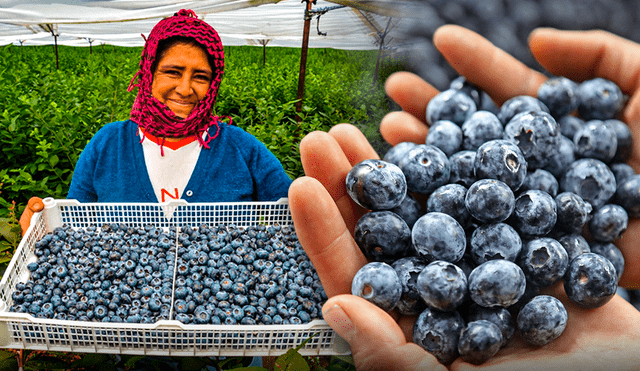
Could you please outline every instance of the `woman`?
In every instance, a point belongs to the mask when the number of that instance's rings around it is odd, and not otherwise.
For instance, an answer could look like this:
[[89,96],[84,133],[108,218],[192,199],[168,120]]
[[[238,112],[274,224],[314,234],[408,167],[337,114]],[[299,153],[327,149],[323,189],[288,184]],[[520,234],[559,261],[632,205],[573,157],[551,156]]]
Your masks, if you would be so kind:
[[291,180],[275,156],[258,140],[238,127],[221,124],[212,111],[223,74],[224,52],[217,32],[189,10],[182,10],[176,14],[159,22],[150,33],[143,50],[140,67],[129,88],[139,87],[129,120],[107,124],[96,133],[82,153],[76,166],[67,198],[76,199],[82,202],[163,202],[181,198],[191,202],[267,201],[286,197]]

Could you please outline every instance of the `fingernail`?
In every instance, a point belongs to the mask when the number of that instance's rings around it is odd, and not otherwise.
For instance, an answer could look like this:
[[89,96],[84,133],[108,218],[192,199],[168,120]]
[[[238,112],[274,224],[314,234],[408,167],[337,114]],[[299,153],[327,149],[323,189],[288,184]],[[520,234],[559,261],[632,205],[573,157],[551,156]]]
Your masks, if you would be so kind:
[[350,342],[356,332],[356,328],[349,317],[340,306],[336,304],[331,307],[325,311],[323,311],[323,318],[342,338],[348,342]]

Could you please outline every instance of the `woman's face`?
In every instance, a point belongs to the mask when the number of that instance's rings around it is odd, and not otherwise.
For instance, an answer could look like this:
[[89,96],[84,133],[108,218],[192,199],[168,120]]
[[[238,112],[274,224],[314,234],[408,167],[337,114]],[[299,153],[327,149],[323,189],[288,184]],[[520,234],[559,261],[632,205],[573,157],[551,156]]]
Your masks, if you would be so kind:
[[212,82],[212,70],[205,52],[197,46],[179,43],[169,48],[157,63],[157,67],[154,73],[151,89],[153,97],[168,106],[174,114],[182,118],[186,118],[200,100],[204,98]]

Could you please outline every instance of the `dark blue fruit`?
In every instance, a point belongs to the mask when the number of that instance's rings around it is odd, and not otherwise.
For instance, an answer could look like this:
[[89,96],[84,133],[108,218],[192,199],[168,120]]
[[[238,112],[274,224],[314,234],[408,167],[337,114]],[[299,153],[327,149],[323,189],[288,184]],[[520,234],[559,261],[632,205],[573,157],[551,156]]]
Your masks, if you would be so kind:
[[502,346],[506,345],[513,335],[515,331],[515,323],[509,310],[503,307],[493,307],[491,308],[483,307],[475,303],[472,303],[469,308],[467,319],[468,322],[482,320],[486,320],[491,322],[498,326],[502,334],[503,341],[502,342]]
[[515,262],[516,259],[522,248],[522,241],[520,236],[514,228],[507,224],[503,223],[490,223],[478,226],[473,232],[470,239],[470,254],[476,264],[481,264],[487,261],[497,259],[503,259]]
[[438,212],[429,212],[423,216],[415,223],[411,233],[413,246],[416,251],[417,255],[431,261],[438,260],[442,260],[450,262],[456,262],[462,258],[466,248],[466,238],[464,230],[460,224],[452,216]]
[[615,154],[611,162],[626,162],[631,154],[633,142],[632,134],[630,129],[628,125],[620,120],[614,119],[605,120],[605,124],[606,124],[612,127],[616,134],[617,140],[617,149]]
[[403,219],[395,213],[388,211],[373,211],[363,215],[356,224],[354,234],[354,238],[364,255],[371,261],[391,262],[407,255],[411,246],[411,230]]
[[616,270],[611,262],[601,255],[594,253],[585,253],[572,260],[567,270],[564,280],[564,288],[570,300],[582,307],[587,308],[596,308],[602,306],[612,299],[616,292],[617,286],[617,281]]
[[509,141],[501,139],[495,139],[484,143],[477,149],[474,166],[475,175],[477,179],[494,179],[499,180],[505,183],[514,191],[518,190],[523,183],[527,174],[527,163],[520,148],[515,144]]
[[420,194],[428,194],[440,186],[445,184],[449,181],[450,173],[450,166],[449,161],[445,153],[436,146],[426,145],[416,145],[401,161],[399,166],[403,173],[406,179],[408,191]]
[[555,198],[557,213],[556,228],[564,232],[574,234],[581,234],[584,225],[588,222],[592,208],[591,204],[587,202],[580,196],[573,192],[563,192],[558,195]]
[[547,193],[552,197],[556,197],[558,193],[559,185],[557,178],[553,174],[546,170],[542,169],[537,169],[532,172],[528,172],[522,185],[519,190],[521,192],[529,190],[538,190],[543,191]]
[[576,234],[569,234],[563,236],[558,239],[558,241],[564,248],[567,253],[569,262],[578,256],[585,253],[591,252],[590,246],[587,241],[582,235]]
[[458,221],[463,228],[467,228],[471,221],[471,216],[465,205],[465,198],[467,191],[465,187],[459,184],[446,184],[436,189],[429,197],[426,204],[427,212],[439,212],[447,214],[451,216]]
[[468,278],[468,284],[470,296],[473,301],[479,305],[486,307],[497,307],[495,306],[507,307],[517,302],[524,293],[526,285],[526,281],[524,273],[520,267],[514,263],[507,260],[498,259],[491,260],[477,266],[471,273]]
[[566,271],[569,262],[567,253],[563,246],[557,240],[546,237],[542,237],[531,240],[524,245],[517,262],[523,271],[527,280],[541,287],[550,286],[562,278]]
[[623,180],[618,184],[615,196],[615,202],[623,207],[631,218],[640,218],[640,175],[633,175]]
[[420,314],[413,327],[413,342],[435,356],[440,363],[447,365],[454,361],[458,356],[458,344],[460,332],[465,326],[464,321],[460,314],[456,311],[446,312],[439,311],[427,308]]
[[397,206],[388,210],[400,216],[407,224],[411,229],[419,217],[421,217],[424,213],[422,207],[418,200],[409,193],[407,193],[405,197],[401,203]]
[[416,256],[411,256],[409,257],[401,258],[393,262],[392,266],[396,271],[402,286],[402,295],[396,307],[399,312],[404,315],[419,315],[426,307],[426,305],[420,296],[416,283],[419,274],[428,264],[425,260]]
[[402,142],[397,144],[387,151],[383,158],[384,161],[397,165],[399,165],[400,162],[408,152],[416,146],[416,143],[410,142]]
[[441,120],[432,124],[426,137],[425,144],[434,146],[440,149],[448,156],[452,155],[454,153],[459,151],[462,145],[463,136],[461,127],[452,122],[447,120]]
[[559,146],[557,151],[549,154],[547,164],[542,168],[548,171],[558,179],[559,179],[563,176],[567,169],[575,160],[575,147],[573,140],[561,135],[560,137]]
[[428,102],[426,109],[426,114],[427,124],[432,125],[439,120],[447,120],[461,126],[477,109],[476,105],[472,99],[463,92],[457,89],[448,89],[439,93]]
[[537,92],[537,98],[545,104],[548,108],[550,113],[557,118],[567,115],[573,112],[577,109],[579,101],[578,102],[577,92],[578,84],[568,78],[561,76],[554,76],[545,81],[539,88]]
[[395,307],[400,299],[402,292],[402,285],[395,270],[388,264],[381,262],[371,262],[359,269],[352,281],[351,291],[353,295],[359,296],[376,305],[386,311],[389,311]]
[[617,280],[619,280],[622,275],[624,271],[625,263],[624,257],[618,247],[612,243],[608,242],[590,242],[590,248],[592,253],[598,254],[608,259],[613,265],[615,269],[616,273]]
[[516,144],[522,152],[527,162],[529,169],[543,168],[548,162],[548,154],[557,151],[560,143],[560,133],[558,124],[551,115],[543,111],[526,111],[518,114],[511,119],[506,125],[504,129],[504,139],[508,140]]
[[356,164],[349,172],[346,177],[346,184],[347,192],[357,204],[367,209],[374,210],[384,210],[392,208],[400,204],[405,196],[407,191],[407,183],[403,173],[398,166],[381,160],[369,159]]
[[595,119],[602,120],[612,119],[620,110],[624,103],[624,97],[620,89],[616,84],[609,80],[601,78],[594,78],[594,79],[583,81],[578,87],[579,104],[577,109],[579,116],[585,120],[591,120]]
[[562,192],[569,191],[575,193],[583,199],[591,204],[594,209],[598,209],[608,202],[615,193],[617,186],[614,175],[608,166],[600,160],[588,158],[584,158],[576,161],[571,164],[560,181],[560,188]]
[[516,198],[514,210],[510,218],[510,222],[521,235],[529,237],[536,236],[543,236],[549,233],[553,228],[557,220],[557,208],[555,200],[549,193],[538,190],[529,190],[522,193]]
[[566,115],[557,120],[560,130],[561,134],[566,137],[572,140],[575,134],[578,130],[580,128],[585,124],[585,121],[578,117],[571,115]]
[[496,139],[502,139],[503,135],[503,126],[502,124],[496,115],[488,111],[481,110],[474,113],[463,123],[461,128],[463,136],[462,147],[463,150],[476,150],[485,142]]
[[515,116],[520,113],[530,111],[540,111],[549,113],[548,107],[538,99],[534,97],[523,95],[510,98],[501,105],[500,110],[497,116],[501,120],[502,124],[506,126],[509,121]]
[[431,308],[443,311],[451,311],[456,309],[463,303],[467,296],[467,278],[463,271],[454,264],[444,261],[434,261],[426,266],[417,277],[416,286],[421,297],[427,305]]
[[535,297],[521,308],[517,316],[516,322],[518,330],[523,340],[535,346],[541,346],[549,343],[560,336],[566,327],[568,318],[567,312],[563,304],[556,297],[545,295],[540,295]]
[[594,158],[604,162],[609,163],[615,156],[617,149],[617,136],[614,128],[603,121],[599,120],[589,120],[582,127],[578,129],[574,135],[573,140],[575,145],[576,153],[579,157]]
[[482,179],[475,182],[469,187],[465,200],[465,204],[471,215],[478,220],[484,223],[492,223],[505,221],[511,214],[514,209],[515,203],[515,197],[513,192],[509,186],[503,182],[493,179]]
[[450,166],[450,177],[449,182],[460,184],[468,188],[477,180],[474,167],[475,165],[475,161],[476,151],[464,150],[454,154],[449,158]]
[[467,362],[478,365],[484,363],[495,355],[500,349],[503,343],[503,338],[499,327],[495,324],[486,320],[476,320],[468,323],[466,327],[461,331],[458,345],[458,349],[461,359]]
[[623,207],[615,204],[606,204],[595,212],[588,224],[589,230],[594,239],[600,242],[612,242],[618,239],[627,228],[629,219],[627,213]]

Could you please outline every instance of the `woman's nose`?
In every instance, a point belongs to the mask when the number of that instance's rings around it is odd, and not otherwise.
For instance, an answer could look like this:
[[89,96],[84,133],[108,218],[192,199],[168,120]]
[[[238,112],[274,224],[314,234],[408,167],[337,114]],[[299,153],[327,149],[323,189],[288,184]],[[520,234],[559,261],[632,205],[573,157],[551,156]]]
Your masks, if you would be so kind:
[[177,83],[176,88],[175,87],[176,92],[183,96],[185,96],[190,95],[192,90],[190,77],[186,74],[183,74],[183,75],[179,80]]

